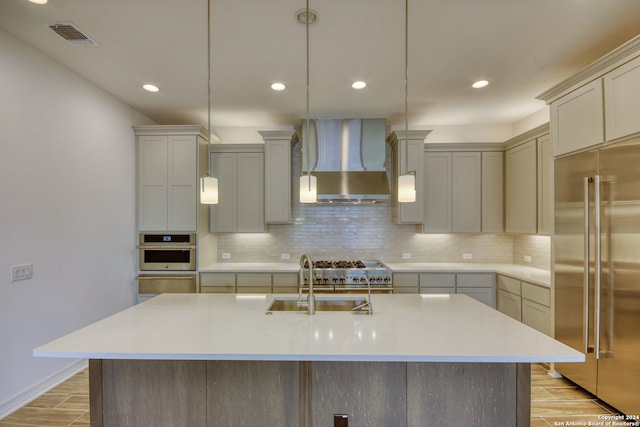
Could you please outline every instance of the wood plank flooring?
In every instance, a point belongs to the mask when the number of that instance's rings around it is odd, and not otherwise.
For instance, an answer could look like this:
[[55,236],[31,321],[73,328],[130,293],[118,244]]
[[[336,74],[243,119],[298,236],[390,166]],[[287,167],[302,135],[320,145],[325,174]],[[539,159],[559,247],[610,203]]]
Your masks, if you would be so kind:
[[[545,366],[533,364],[531,373],[532,377],[531,427],[545,427],[557,425],[570,425],[569,421],[578,422],[598,421],[598,415],[618,414],[588,393],[567,380],[553,378],[547,375]],[[89,427],[89,400],[88,371],[84,370],[74,376],[0,421],[0,427]]]

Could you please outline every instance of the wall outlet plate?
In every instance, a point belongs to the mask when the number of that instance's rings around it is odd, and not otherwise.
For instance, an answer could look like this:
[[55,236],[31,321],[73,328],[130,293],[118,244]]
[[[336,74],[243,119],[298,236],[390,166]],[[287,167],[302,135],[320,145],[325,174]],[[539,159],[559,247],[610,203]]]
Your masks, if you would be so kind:
[[223,258],[221,259],[231,259],[231,253],[225,252],[223,252],[221,257]]
[[33,263],[28,264],[12,265],[11,268],[11,281],[16,281],[30,279],[33,277]]
[[288,253],[281,253],[281,257],[279,257],[283,260],[289,260],[290,258],[290,254]]
[[463,253],[463,259],[466,260],[471,260],[473,257],[472,253]]
[[412,254],[407,252],[403,252],[402,255],[402,259],[411,259],[412,255]]
[[532,261],[532,257],[528,255],[524,255],[524,262],[531,263]]

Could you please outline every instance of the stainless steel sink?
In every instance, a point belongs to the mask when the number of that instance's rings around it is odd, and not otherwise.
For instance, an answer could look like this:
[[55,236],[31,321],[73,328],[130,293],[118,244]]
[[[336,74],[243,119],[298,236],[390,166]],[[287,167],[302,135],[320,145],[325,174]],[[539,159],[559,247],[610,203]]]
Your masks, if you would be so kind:
[[[366,299],[359,297],[346,298],[344,297],[317,297],[315,301],[315,307],[316,311],[350,311],[356,307],[366,302]],[[302,305],[298,305],[298,297],[275,297],[267,309],[267,313],[274,311],[307,311],[306,304]]]

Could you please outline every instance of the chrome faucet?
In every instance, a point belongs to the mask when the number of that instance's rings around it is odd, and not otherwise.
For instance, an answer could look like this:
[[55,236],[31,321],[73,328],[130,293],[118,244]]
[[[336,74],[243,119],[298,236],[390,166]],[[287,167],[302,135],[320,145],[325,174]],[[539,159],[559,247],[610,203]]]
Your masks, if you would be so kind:
[[306,259],[308,266],[308,277],[309,291],[306,302],[308,315],[315,315],[315,297],[313,293],[313,262],[308,254],[303,254],[300,259],[299,282],[299,299],[298,303],[303,305],[302,298],[302,290],[304,283],[304,262]]
[[370,315],[373,314],[373,310],[371,300],[371,286],[370,281],[368,275],[363,278],[366,280],[368,292],[368,296],[364,303],[362,303],[352,308],[352,311],[366,311],[366,313]]

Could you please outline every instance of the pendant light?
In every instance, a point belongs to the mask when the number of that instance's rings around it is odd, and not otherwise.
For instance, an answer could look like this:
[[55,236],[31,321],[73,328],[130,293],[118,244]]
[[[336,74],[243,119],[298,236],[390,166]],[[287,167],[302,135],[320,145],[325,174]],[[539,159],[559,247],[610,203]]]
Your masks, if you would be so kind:
[[[205,204],[218,204],[218,179],[212,176],[211,171],[211,163],[209,157],[208,168],[208,173],[203,173],[200,184],[200,203]],[[207,128],[208,136],[208,145],[207,156],[210,156],[210,150],[212,134],[211,129],[211,0],[208,0],[207,15],[207,46],[208,78],[208,124]]]
[[[309,24],[315,20],[316,16],[315,14],[312,15],[309,8],[309,0],[306,0],[306,7],[303,21],[306,28],[306,106],[305,133],[302,145],[302,159],[306,167],[306,174],[301,174],[299,185],[300,203],[313,203],[317,202],[317,180],[316,176],[311,175],[309,168],[309,157],[304,152],[304,142],[309,143],[309,132],[310,128],[309,124]],[[301,19],[301,14],[298,14],[298,19]]]
[[[404,87],[405,91],[404,106],[405,144],[405,170],[408,170],[408,153],[406,152],[408,149],[408,14],[408,0],[405,0],[405,69],[405,82]],[[416,171],[408,171],[398,177],[398,202],[403,203],[416,202]]]

